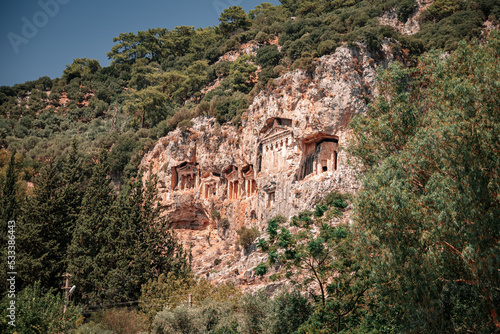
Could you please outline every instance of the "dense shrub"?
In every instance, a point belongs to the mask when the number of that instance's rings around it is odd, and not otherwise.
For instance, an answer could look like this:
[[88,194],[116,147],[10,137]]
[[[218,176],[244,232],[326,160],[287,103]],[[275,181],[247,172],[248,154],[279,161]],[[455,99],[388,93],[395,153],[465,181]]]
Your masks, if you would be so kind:
[[234,124],[238,124],[242,113],[246,111],[247,105],[247,100],[245,95],[241,93],[237,92],[230,96],[216,96],[210,103],[210,108],[213,114],[216,118],[219,124],[223,124],[227,122],[231,122]]
[[270,240],[273,240],[277,235],[277,231],[279,226],[280,220],[276,219],[276,216],[268,221],[268,227],[266,228],[266,232],[268,233]]
[[251,246],[259,235],[258,229],[254,228],[246,228],[244,225],[242,228],[237,231],[237,233],[239,237],[239,243],[247,252],[249,251]]
[[278,49],[276,45],[271,45],[267,46],[267,45],[258,49],[256,59],[256,63],[261,66],[263,67],[270,66],[274,66],[278,65],[279,62],[282,57],[282,55],[278,50]]
[[456,49],[458,46],[459,41],[464,39],[469,40],[473,37],[479,35],[479,29],[482,24],[482,16],[480,12],[474,11],[461,11],[441,20],[437,23],[429,22],[424,23],[421,27],[421,30],[414,36],[424,41],[424,45],[427,50],[434,48],[442,48],[449,51]]
[[396,12],[398,16],[399,21],[400,21],[404,23],[408,20],[409,16],[414,12],[417,5],[417,4],[416,0],[405,0],[403,1],[398,1],[397,7],[396,8]]
[[224,230],[226,230],[230,227],[230,223],[228,219],[226,218],[223,219],[218,222],[218,227]]
[[69,332],[73,330],[82,323],[83,317],[80,315],[81,309],[74,306],[72,302],[63,316],[63,310],[65,299],[60,293],[56,295],[49,293],[43,291],[39,282],[36,282],[33,286],[29,286],[17,294],[15,301],[15,326],[8,325],[8,321],[12,320],[7,316],[11,313],[8,309],[11,299],[6,296],[2,299],[0,313],[2,320],[0,323],[0,329],[2,333],[54,333]]
[[299,69],[303,70],[308,74],[312,74],[314,71],[316,66],[313,58],[310,54],[306,53],[304,56],[296,60],[293,64],[291,68],[292,70],[296,70]]
[[259,83],[265,84],[269,82],[271,80],[278,77],[278,74],[275,72],[273,67],[264,67],[259,74]]
[[339,208],[343,208],[347,207],[346,198],[347,200],[347,195],[341,193],[337,191],[332,191],[323,198],[318,204],[321,205],[333,206]]
[[266,274],[268,269],[265,263],[259,263],[253,270],[257,276],[262,276]]
[[270,308],[265,321],[266,327],[264,333],[273,334],[286,334],[293,333],[309,318],[313,311],[313,306],[305,296],[296,291],[291,292],[284,292],[278,295],[272,300]]
[[114,333],[129,334],[134,334],[144,332],[148,329],[148,321],[144,314],[140,313],[135,310],[130,310],[126,308],[116,309],[116,308],[105,310],[92,315],[90,322],[77,328],[77,333],[99,333],[110,334]]

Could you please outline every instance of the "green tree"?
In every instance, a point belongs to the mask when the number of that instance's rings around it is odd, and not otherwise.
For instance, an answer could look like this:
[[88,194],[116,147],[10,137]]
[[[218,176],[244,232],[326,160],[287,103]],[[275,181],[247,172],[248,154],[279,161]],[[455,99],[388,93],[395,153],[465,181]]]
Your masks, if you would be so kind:
[[65,269],[65,258],[66,246],[71,237],[67,235],[70,226],[66,226],[66,210],[62,201],[61,194],[62,184],[54,164],[48,164],[40,173],[36,179],[33,195],[28,198],[23,206],[21,217],[17,225],[18,229],[18,265],[21,281],[24,286],[31,285],[38,281],[46,288],[58,289],[62,280],[61,276]]
[[127,101],[125,106],[125,110],[136,118],[140,119],[141,128],[144,128],[148,124],[152,126],[165,116],[166,108],[165,109],[166,102],[165,95],[163,94],[154,87],[148,87],[148,88],[141,90],[130,89],[127,94]]
[[1,300],[0,319],[0,331],[5,334],[10,333],[47,333],[51,334],[62,333],[71,333],[83,322],[83,318],[81,314],[81,309],[70,303],[66,313],[63,314],[65,299],[60,292],[56,295],[44,292],[39,281],[18,292],[15,301],[16,312],[15,315],[15,326],[12,326],[7,323],[12,320],[8,317],[10,313],[8,309],[11,299],[6,296]]
[[[324,318],[322,326],[338,332],[341,330],[341,320],[359,306],[367,287],[366,272],[354,256],[354,248],[351,234],[347,227],[332,227],[326,221],[330,218],[316,219],[315,224],[304,224],[296,228],[296,232],[292,234],[286,227],[282,226],[278,234],[278,219],[269,220],[270,243],[268,247],[268,260],[269,264],[281,263],[285,271],[286,277],[291,279],[293,283],[309,291],[313,296],[319,289],[320,311]],[[266,270],[261,265],[254,269],[258,274],[265,274]],[[319,235],[315,235],[314,231],[319,229]]]
[[401,331],[436,333],[461,331],[492,332],[500,328],[497,311],[500,307],[498,284],[500,280],[500,249],[497,244],[500,237],[499,167],[500,135],[499,89],[500,67],[500,34],[494,31],[486,44],[461,45],[450,57],[444,59],[435,53],[422,58],[419,67],[410,71],[395,63],[383,74],[380,81],[381,93],[367,116],[356,118],[351,124],[356,139],[352,144],[352,153],[360,159],[367,171],[363,189],[357,197],[355,221],[364,238],[364,252],[372,266],[371,272],[378,280],[378,294],[382,305],[395,305],[397,321]]
[[286,8],[282,6],[274,6],[267,2],[257,5],[254,9],[249,11],[249,18],[253,20],[253,28],[260,28],[269,27],[277,23],[282,23],[288,20],[292,16],[290,12]]
[[158,63],[152,63],[148,60],[142,57],[132,64],[131,69],[131,78],[129,82],[128,86],[136,90],[141,90],[146,88],[152,85],[154,81],[152,79],[153,76],[160,71]]
[[18,180],[18,173],[15,159],[16,153],[15,151],[10,154],[10,156],[2,191],[1,204],[2,236],[5,230],[6,232],[7,221],[16,219],[18,212],[17,192],[18,188],[17,182]]
[[106,151],[102,150],[94,167],[86,191],[82,200],[82,208],[73,235],[72,241],[68,249],[68,272],[72,273],[75,284],[79,287],[77,297],[88,303],[98,304],[113,297],[107,289],[108,274],[116,265],[117,259],[113,247],[116,235],[111,234],[115,229],[116,220],[112,208],[114,199],[108,178],[109,170]]
[[113,38],[113,42],[117,43],[112,47],[111,51],[107,54],[108,58],[112,59],[113,64],[122,63],[132,63],[138,59],[145,58],[154,61],[159,61],[165,52],[165,39],[168,32],[166,28],[157,28],[155,29],[150,29],[147,31],[140,31],[136,34],[130,33],[120,33],[118,37]]
[[[325,12],[329,10],[332,6],[332,1],[320,0],[313,1],[307,0],[280,0],[283,6],[289,10],[289,11],[295,15],[305,16],[309,13],[314,13],[320,15]],[[335,0],[333,6],[339,2]],[[356,2],[352,1],[351,5]]]
[[281,334],[295,333],[295,332],[309,317],[313,311],[313,305],[307,298],[305,295],[301,295],[298,291],[293,291],[291,292],[284,292],[271,299],[269,312],[266,317],[267,318],[264,322],[267,328],[266,333]]
[[233,6],[224,10],[221,14],[219,18],[220,23],[219,26],[220,31],[224,34],[230,34],[240,29],[247,30],[251,25],[251,21],[248,17],[244,10],[239,6]]
[[256,63],[261,66],[263,67],[270,66],[277,66],[279,62],[282,57],[282,55],[279,51],[276,45],[272,45],[268,46],[267,45],[258,49],[256,59]]
[[[18,188],[18,168],[16,162],[16,153],[14,150],[10,155],[0,199],[0,229],[1,227],[0,236],[0,240],[5,247],[7,244],[8,221],[16,221],[19,211]],[[6,270],[0,273],[1,282],[0,286],[3,290],[2,294],[4,294],[7,286],[6,277]],[[1,254],[1,264],[3,268],[7,268],[7,252],[3,251]]]
[[168,222],[164,217],[160,217],[160,207],[158,203],[156,186],[157,180],[156,176],[151,175],[144,186],[142,180],[143,173],[139,173],[137,180],[129,184],[122,192],[118,201],[116,210],[119,224],[113,225],[118,229],[111,232],[116,236],[117,243],[114,250],[118,255],[115,269],[110,271],[108,281],[109,289],[116,289],[115,295],[123,295],[122,300],[137,300],[141,293],[141,286],[150,280],[156,278],[161,274],[167,275],[171,274],[177,277],[186,277],[190,272],[190,257],[175,237],[168,229]]
[[173,234],[168,231],[166,219],[160,217],[160,208],[157,204],[156,180],[153,176],[143,185],[141,173],[137,180],[125,186],[117,199],[110,186],[108,157],[104,150],[99,156],[99,161],[95,166],[82,202],[82,208],[69,250],[69,272],[73,274],[74,282],[79,288],[77,297],[87,303],[96,306],[101,305],[105,302],[116,302],[135,301],[139,298],[142,285],[163,273],[167,275],[171,272],[178,276],[188,275],[190,271],[190,258]]
[[255,72],[258,68],[251,62],[253,59],[253,57],[248,55],[242,55],[232,64],[230,77],[231,83],[231,88],[236,91],[240,91],[244,93],[248,93],[254,85],[254,80],[256,76]]
[[230,121],[235,125],[240,123],[241,114],[246,111],[248,106],[248,102],[246,97],[243,93],[239,92],[235,92],[232,96],[217,96],[210,102],[210,107],[219,124],[223,124]]
[[71,146],[71,149],[65,160],[62,164],[62,170],[61,177],[63,185],[62,196],[62,200],[66,209],[65,215],[68,222],[67,226],[70,230],[74,228],[79,214],[84,191],[85,171],[82,165],[81,159],[79,156],[77,139],[73,138]]
[[52,163],[42,168],[35,181],[33,194],[27,198],[23,205],[18,226],[19,250],[19,259],[18,263],[21,281],[22,285],[31,285],[39,281],[44,288],[56,290],[60,288],[63,274],[67,267],[66,256],[67,249],[71,241],[72,235],[80,209],[83,192],[82,191],[83,172],[78,159],[76,142],[74,140],[69,154],[62,164],[62,172],[56,163]]
[[80,58],[76,58],[71,65],[67,65],[65,70],[63,72],[62,78],[66,79],[68,83],[75,78],[90,79],[95,73],[101,69],[101,67],[98,60],[94,59]]

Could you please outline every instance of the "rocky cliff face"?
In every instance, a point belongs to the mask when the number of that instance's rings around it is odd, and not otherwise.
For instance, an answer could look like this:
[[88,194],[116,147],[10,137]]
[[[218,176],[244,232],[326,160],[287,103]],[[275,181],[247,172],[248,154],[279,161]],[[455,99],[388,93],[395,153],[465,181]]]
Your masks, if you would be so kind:
[[[375,93],[376,67],[388,61],[386,57],[376,62],[367,50],[339,47],[334,54],[320,58],[313,74],[299,70],[288,73],[277,79],[275,88],[260,92],[242,118],[242,126],[238,129],[230,125],[218,126],[213,118],[196,118],[192,128],[176,130],[159,140],[154,149],[143,158],[142,164],[147,170],[145,177],[154,172],[159,176],[158,186],[160,202],[174,229],[187,246],[192,246],[195,272],[213,279],[232,279],[241,286],[247,283],[257,284],[251,270],[264,256],[258,252],[249,257],[242,251],[238,251],[236,231],[243,226],[263,232],[268,219],[278,214],[289,217],[305,209],[309,209],[328,192],[335,190],[354,193],[361,187],[344,149],[349,137],[348,124],[353,115],[366,112],[367,99]],[[215,210],[230,221],[228,229],[217,225],[219,220],[212,215]]]

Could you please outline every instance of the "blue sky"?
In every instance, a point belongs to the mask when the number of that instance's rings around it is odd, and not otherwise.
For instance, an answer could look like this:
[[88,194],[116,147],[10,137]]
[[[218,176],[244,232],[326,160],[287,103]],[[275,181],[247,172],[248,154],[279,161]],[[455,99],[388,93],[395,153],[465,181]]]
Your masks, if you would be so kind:
[[102,67],[109,64],[106,54],[113,45],[113,38],[124,32],[135,32],[160,27],[170,29],[183,25],[202,27],[218,25],[218,18],[222,10],[233,5],[241,6],[248,11],[264,1],[279,5],[279,0],[186,0],[182,1],[154,0],[131,1],[127,0],[5,0],[0,2],[0,85],[11,85],[37,79],[42,76],[57,77],[61,76],[66,64],[71,64],[75,58],[85,58],[98,59]]

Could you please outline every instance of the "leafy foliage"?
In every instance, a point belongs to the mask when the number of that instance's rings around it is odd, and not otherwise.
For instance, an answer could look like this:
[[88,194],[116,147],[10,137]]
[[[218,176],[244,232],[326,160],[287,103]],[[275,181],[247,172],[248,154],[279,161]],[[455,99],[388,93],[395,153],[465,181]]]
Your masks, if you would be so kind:
[[[53,333],[70,332],[76,328],[83,322],[83,318],[80,313],[81,309],[70,303],[66,312],[63,315],[63,309],[65,301],[64,297],[60,294],[54,295],[43,291],[40,282],[37,282],[18,293],[15,299],[11,299],[6,296],[1,300],[1,315],[0,330],[4,333]],[[11,300],[15,300],[15,319],[10,319],[7,315],[11,314],[9,309]],[[8,324],[10,320],[14,320],[15,327]]]
[[191,293],[194,305],[198,305],[209,301],[224,303],[236,304],[241,296],[241,294],[232,284],[225,284],[215,287],[208,280],[202,280],[198,281],[191,275],[179,276],[172,272],[166,275],[162,274],[157,278],[153,278],[143,285],[140,301],[150,307],[144,308],[144,311],[149,318],[153,319],[157,313],[165,309],[173,310],[178,306],[182,305],[187,302],[187,296]]
[[[332,227],[322,219],[318,219],[313,226],[312,222],[302,225],[293,233],[283,225],[278,233],[279,224],[274,220],[269,221],[273,229],[267,229],[274,234],[266,248],[268,255],[268,261],[271,265],[277,262],[282,264],[288,278],[298,285],[308,290],[310,294],[315,295],[319,292],[322,318],[320,327],[340,331],[341,320],[358,307],[367,288],[366,273],[354,256],[354,245],[351,239],[351,234],[346,227]],[[261,262],[254,270],[257,275],[265,275],[267,271],[267,265]],[[312,212],[308,211],[298,214],[302,219],[306,217],[310,219]],[[312,233],[316,227],[320,229],[319,236]],[[326,204],[325,212],[328,208]],[[302,324],[307,319],[303,319]]]
[[250,249],[255,240],[259,235],[258,230],[255,228],[246,228],[244,225],[242,228],[237,231],[237,233],[239,237],[239,244],[248,252]]
[[101,312],[95,313],[91,316],[91,320],[83,325],[78,327],[76,331],[77,334],[86,334],[91,333],[108,334],[117,333],[130,334],[134,334],[147,331],[149,326],[146,318],[143,314],[135,310],[111,308]]
[[[356,139],[352,152],[363,161],[368,173],[365,179],[365,187],[356,200],[357,221],[365,236],[364,242],[374,275],[379,280],[378,291],[381,304],[389,305],[397,300],[399,314],[411,314],[399,323],[401,330],[412,328],[417,331],[438,332],[465,330],[490,332],[500,327],[496,311],[500,299],[495,286],[499,279],[498,265],[499,205],[496,193],[499,185],[497,176],[499,138],[498,87],[493,83],[498,81],[500,70],[498,66],[500,37],[496,31],[484,45],[462,43],[457,51],[444,60],[437,54],[427,55],[416,69],[405,69],[396,63],[381,76],[382,93],[372,107],[368,117],[356,119],[351,125]],[[367,143],[368,135],[372,144]]]

